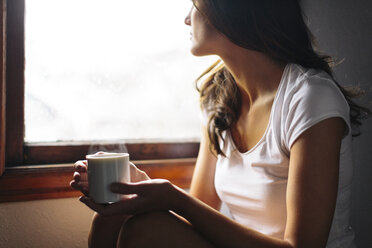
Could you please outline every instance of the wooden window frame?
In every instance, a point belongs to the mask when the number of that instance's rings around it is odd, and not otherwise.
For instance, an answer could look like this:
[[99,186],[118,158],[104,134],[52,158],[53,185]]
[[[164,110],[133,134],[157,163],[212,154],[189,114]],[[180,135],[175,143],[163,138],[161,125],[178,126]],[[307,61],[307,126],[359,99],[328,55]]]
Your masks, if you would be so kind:
[[5,68],[6,48],[5,50],[6,44],[5,26],[6,24],[6,4],[5,0],[0,0],[0,35],[1,33],[0,40],[0,177],[4,173],[5,169],[5,147],[6,139],[5,141],[6,130],[5,126],[6,110],[5,108],[6,104],[6,87]]
[[[72,178],[73,170],[72,166],[74,161],[84,158],[92,144],[87,142],[59,143],[34,143],[30,144],[24,143],[24,104],[25,82],[24,73],[25,65],[24,22],[25,0],[0,0],[0,9],[1,15],[0,26],[1,30],[0,51],[0,85],[1,89],[0,100],[1,104],[0,113],[0,202],[18,201],[42,199],[72,197],[79,195],[80,193],[70,188],[69,182]],[[144,170],[153,178],[166,178],[181,187],[189,187],[199,146],[197,142],[117,141],[120,143],[125,143],[132,160],[137,164],[139,168]],[[104,147],[117,146],[116,141],[104,142]]]

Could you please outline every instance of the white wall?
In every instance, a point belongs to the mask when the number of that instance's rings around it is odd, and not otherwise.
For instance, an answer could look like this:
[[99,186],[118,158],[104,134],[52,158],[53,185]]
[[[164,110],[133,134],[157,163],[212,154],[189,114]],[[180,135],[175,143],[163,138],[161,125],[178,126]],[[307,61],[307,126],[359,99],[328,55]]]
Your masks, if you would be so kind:
[[67,199],[48,200],[8,203],[0,204],[0,248],[64,248],[83,248],[87,247],[87,237],[93,212],[84,205],[76,198],[65,198]]

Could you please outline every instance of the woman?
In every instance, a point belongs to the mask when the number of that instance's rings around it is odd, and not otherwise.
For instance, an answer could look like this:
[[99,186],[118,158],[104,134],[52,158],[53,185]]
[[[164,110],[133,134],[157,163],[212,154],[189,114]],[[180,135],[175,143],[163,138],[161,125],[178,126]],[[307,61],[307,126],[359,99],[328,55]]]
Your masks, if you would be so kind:
[[[113,184],[111,190],[123,194],[134,194],[138,196],[107,206],[95,204],[89,197],[82,197],[81,201],[96,212],[92,225],[89,241],[90,247],[210,247],[355,247],[353,240],[354,234],[349,224],[351,172],[351,148],[352,126],[360,126],[363,115],[369,112],[353,103],[351,99],[355,94],[345,90],[336,83],[329,66],[330,58],[318,55],[314,50],[311,41],[311,35],[304,22],[298,0],[236,0],[196,0],[184,22],[192,28],[192,55],[199,56],[215,54],[221,58],[198,79],[206,78],[200,90],[203,119],[203,131],[199,152],[189,195],[166,180],[150,180],[147,175],[132,165],[132,184]],[[87,194],[86,161],[78,161],[75,165],[76,171],[71,185]],[[232,219],[218,212],[222,201],[229,207]]]

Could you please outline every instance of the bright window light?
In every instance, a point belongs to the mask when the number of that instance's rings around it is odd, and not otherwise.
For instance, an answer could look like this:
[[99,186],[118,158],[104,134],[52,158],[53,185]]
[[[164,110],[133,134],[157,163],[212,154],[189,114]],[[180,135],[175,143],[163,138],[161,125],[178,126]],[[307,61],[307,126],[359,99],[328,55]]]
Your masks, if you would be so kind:
[[190,28],[184,24],[184,19],[191,7],[190,1],[164,0],[160,1],[148,0],[137,1],[121,0],[26,0],[26,51],[25,142],[32,142],[137,139],[195,140],[199,135],[200,124],[198,95],[194,86],[194,79],[217,58],[214,57],[195,58],[190,53]]

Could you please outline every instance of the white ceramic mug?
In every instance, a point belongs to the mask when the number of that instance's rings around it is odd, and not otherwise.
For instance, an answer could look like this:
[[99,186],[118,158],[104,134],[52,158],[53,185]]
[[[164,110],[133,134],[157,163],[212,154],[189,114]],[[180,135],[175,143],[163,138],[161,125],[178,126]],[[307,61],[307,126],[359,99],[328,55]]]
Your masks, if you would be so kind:
[[110,184],[116,182],[130,182],[129,155],[128,153],[97,153],[92,155],[87,155],[86,158],[88,162],[88,176],[89,194],[92,199],[97,203],[102,203],[104,204],[116,202],[123,198],[123,196],[119,194],[114,193],[110,191]]

